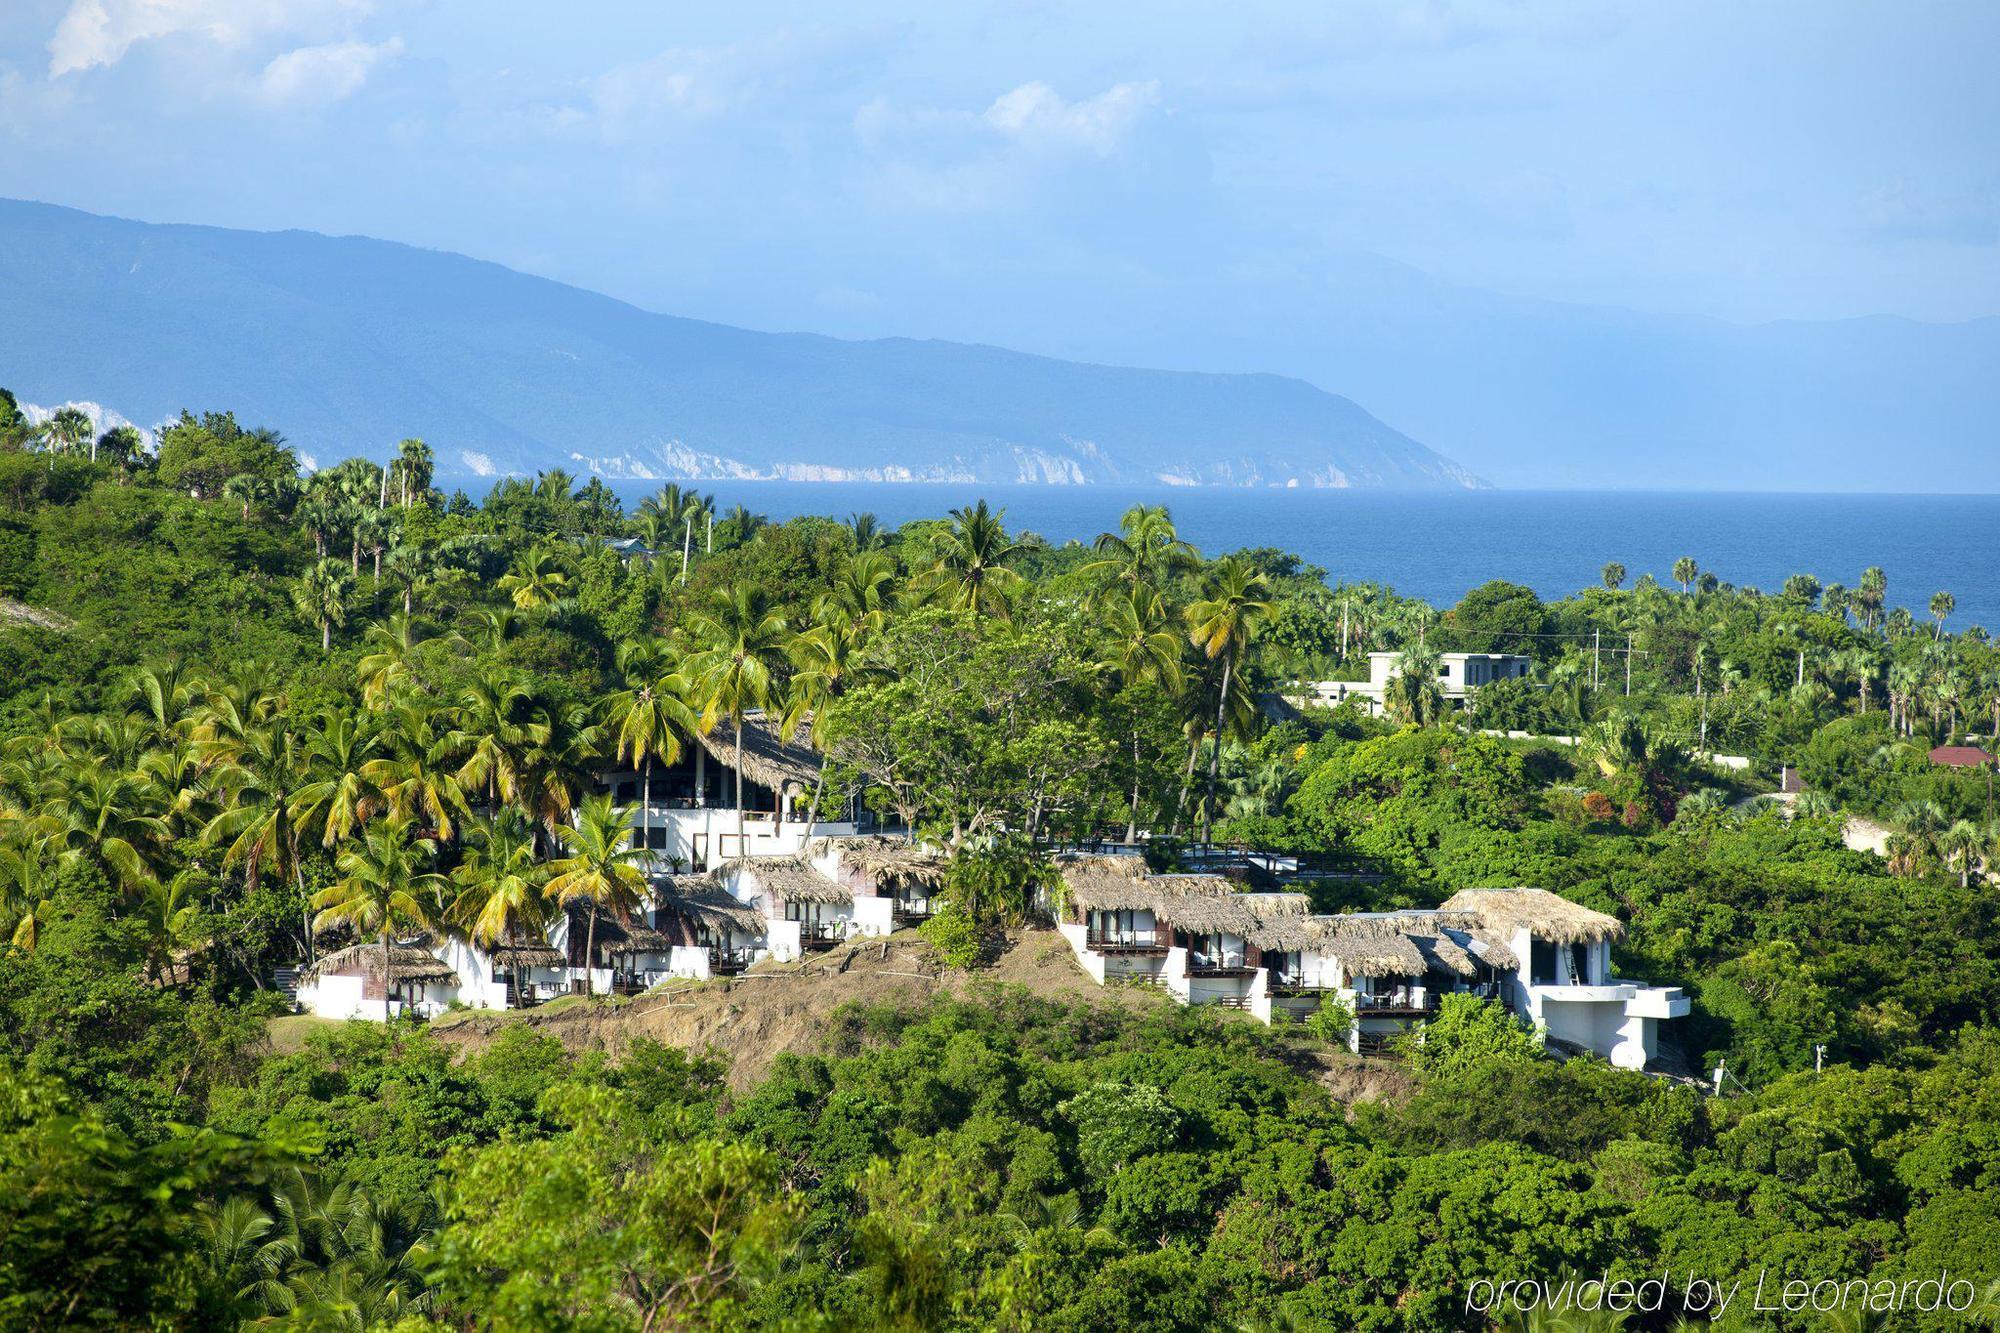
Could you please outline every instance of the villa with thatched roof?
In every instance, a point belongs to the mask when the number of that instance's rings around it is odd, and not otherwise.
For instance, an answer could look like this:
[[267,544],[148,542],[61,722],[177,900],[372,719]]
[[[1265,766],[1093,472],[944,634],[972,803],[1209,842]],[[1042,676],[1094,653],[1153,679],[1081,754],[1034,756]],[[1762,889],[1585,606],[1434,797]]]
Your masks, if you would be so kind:
[[565,954],[539,935],[515,937],[487,947],[463,938],[449,937],[430,943],[430,952],[456,974],[459,1002],[475,1008],[524,1009],[569,992],[570,972]]
[[815,837],[804,846],[804,856],[831,879],[853,891],[853,915],[861,933],[884,934],[898,928],[919,924],[932,915],[934,896],[944,882],[945,857],[906,838],[874,834]]
[[757,908],[737,898],[723,886],[719,873],[711,873],[665,877],[654,880],[651,911],[654,928],[669,944],[667,975],[703,980],[738,973],[767,952],[768,922]]
[[441,1012],[457,997],[457,978],[452,968],[415,943],[394,942],[389,946],[386,970],[381,943],[370,940],[326,953],[300,972],[295,1002],[306,1012],[325,1018],[381,1020],[407,1012],[429,1017]]
[[598,786],[622,804],[634,807],[635,844],[652,851],[661,869],[708,869],[742,857],[798,856],[811,839],[859,833],[864,815],[856,806],[833,819],[815,818],[811,807],[819,782],[821,756],[813,745],[811,720],[801,721],[788,736],[774,715],[754,711],[744,718],[742,733],[743,814],[739,823],[737,808],[735,727],[726,721],[696,739],[677,763],[644,769],[616,768],[600,774]]
[[1496,1001],[1564,1047],[1592,1051],[1623,1067],[1642,1068],[1655,1054],[1658,1022],[1687,1014],[1690,1002],[1677,988],[1649,986],[1610,975],[1610,943],[1624,935],[1622,922],[1539,888],[1464,890],[1433,910],[1313,915],[1301,894],[1242,892],[1238,883],[1212,875],[1151,874],[1137,856],[1075,856],[1059,862],[1063,880],[1061,932],[1092,978],[1159,984],[1185,1004],[1214,1003],[1243,1008],[1267,1023],[1280,1016],[1303,1017],[1334,997],[1354,1014],[1349,1043],[1358,1051],[1374,1050],[1435,1013],[1443,994],[1470,993]]

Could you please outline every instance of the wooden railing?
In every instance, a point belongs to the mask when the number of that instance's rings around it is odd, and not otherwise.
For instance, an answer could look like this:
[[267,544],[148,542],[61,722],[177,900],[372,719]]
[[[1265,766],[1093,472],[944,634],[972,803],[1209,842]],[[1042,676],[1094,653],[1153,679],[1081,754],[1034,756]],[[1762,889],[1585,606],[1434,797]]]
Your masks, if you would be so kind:
[[1100,953],[1165,953],[1168,948],[1166,932],[1151,930],[1135,930],[1106,933],[1087,933],[1085,944],[1087,949]]

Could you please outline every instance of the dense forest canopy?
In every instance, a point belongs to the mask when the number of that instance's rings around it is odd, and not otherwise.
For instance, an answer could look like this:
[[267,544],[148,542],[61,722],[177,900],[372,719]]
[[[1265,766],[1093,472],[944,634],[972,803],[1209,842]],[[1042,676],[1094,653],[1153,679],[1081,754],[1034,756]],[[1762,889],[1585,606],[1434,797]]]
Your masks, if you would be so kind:
[[[61,414],[34,429],[0,396],[0,1325],[475,1327],[1452,1328],[1487,1323],[1466,1301],[1476,1281],[1601,1274],[1975,1280],[1987,1322],[2000,1302],[2000,930],[1990,769],[1935,766],[1929,749],[2000,731],[2000,654],[1937,593],[1922,620],[1894,608],[1880,569],[1839,587],[1799,574],[1774,591],[1727,586],[1692,560],[1551,601],[1497,581],[1440,610],[1372,584],[1337,585],[1279,550],[1198,553],[1178,539],[1166,508],[1140,506],[1094,544],[1049,544],[982,505],[886,531],[867,514],[779,522],[671,484],[630,514],[600,479],[504,479],[480,500],[436,490],[422,441],[304,474],[280,435],[214,412],[169,423],[156,448]],[[1341,1060],[1309,1025],[1268,1031],[1214,1012],[1069,1006],[995,987],[969,1000],[829,1014],[823,1045],[733,1089],[725,1055],[645,1044],[580,1055],[520,1024],[463,1060],[416,1024],[345,1024],[280,1054],[266,1040],[274,973],[340,938],[530,929],[577,895],[613,898],[625,815],[594,790],[601,770],[660,762],[755,711],[810,730],[825,809],[858,800],[949,854],[943,909],[925,930],[942,958],[974,967],[989,933],[1028,922],[1054,847],[1082,837],[1141,838],[1161,866],[1201,840],[1342,857],[1375,873],[1310,885],[1321,910],[1433,905],[1469,885],[1537,884],[1630,922],[1618,971],[1689,991],[1695,1012],[1669,1032],[1683,1075],[1725,1067],[1722,1090],[1543,1055],[1496,1012],[1453,1016],[1406,1055],[1396,1094],[1348,1106],[1320,1075]],[[1299,682],[1365,678],[1369,651],[1397,652],[1386,718],[1304,704]],[[1480,687],[1460,711],[1437,686],[1437,653],[1525,653],[1531,675]],[[1859,819],[1887,830],[1882,855],[1850,848]],[[1788,767],[1806,791],[1768,800]]]

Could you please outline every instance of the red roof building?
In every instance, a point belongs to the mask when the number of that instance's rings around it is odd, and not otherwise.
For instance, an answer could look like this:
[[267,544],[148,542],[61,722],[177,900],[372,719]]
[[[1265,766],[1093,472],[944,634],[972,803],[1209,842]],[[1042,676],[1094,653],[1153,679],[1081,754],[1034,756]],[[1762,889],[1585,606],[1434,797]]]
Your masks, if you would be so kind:
[[1977,746],[1939,746],[1929,751],[1929,759],[1932,765],[1966,768],[1974,768],[1989,765],[1993,762],[1992,756]]

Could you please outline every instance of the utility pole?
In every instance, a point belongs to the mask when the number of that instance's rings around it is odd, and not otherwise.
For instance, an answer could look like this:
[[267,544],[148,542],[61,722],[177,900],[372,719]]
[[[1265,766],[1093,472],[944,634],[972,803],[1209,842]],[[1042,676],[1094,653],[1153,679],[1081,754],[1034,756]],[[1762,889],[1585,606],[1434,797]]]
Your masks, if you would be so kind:
[[1804,665],[1804,653],[1802,647],[1798,653],[1798,662],[1796,684],[1803,685]]
[[1827,1048],[1825,1044],[1816,1044],[1814,1048],[1815,1052],[1815,1074],[1823,1072],[1824,1056]]
[[1592,689],[1594,693],[1599,687],[1599,670],[1601,635],[1601,629],[1593,629],[1592,679]]
[[1726,1061],[1719,1060],[1712,1074],[1713,1082],[1713,1095],[1720,1097],[1722,1093],[1723,1082],[1726,1072]]
[[1342,599],[1341,642],[1340,654],[1343,661],[1346,659],[1348,651],[1349,633],[1349,599],[1344,595]]
[[1625,652],[1626,657],[1624,695],[1629,698],[1631,693],[1631,678],[1633,654],[1633,641],[1629,635]]

